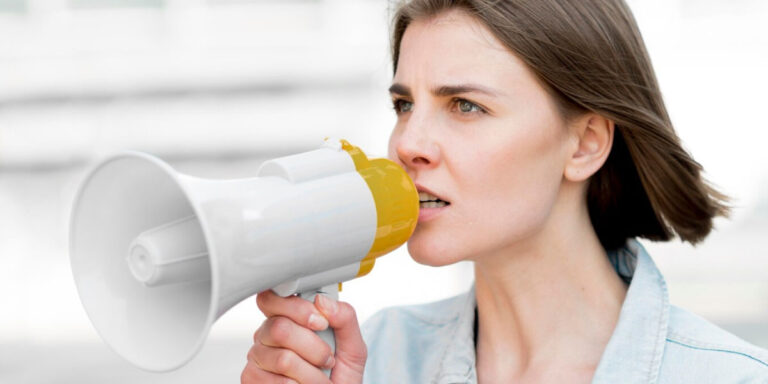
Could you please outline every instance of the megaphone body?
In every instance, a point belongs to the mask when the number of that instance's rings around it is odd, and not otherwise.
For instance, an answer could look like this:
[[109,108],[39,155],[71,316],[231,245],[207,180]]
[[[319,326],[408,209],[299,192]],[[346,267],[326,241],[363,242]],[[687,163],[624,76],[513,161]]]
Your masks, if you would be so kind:
[[200,350],[212,324],[232,306],[256,293],[270,289],[283,296],[314,292],[369,273],[376,258],[402,245],[414,230],[418,215],[418,192],[403,169],[387,159],[368,159],[363,152],[345,141],[328,140],[321,149],[267,161],[259,169],[256,177],[232,180],[210,180],[177,173],[169,165],[150,155],[136,152],[123,153],[103,161],[89,174],[78,193],[71,219],[70,248],[71,265],[82,303],[99,334],[113,350],[135,365],[151,371],[168,371],[184,365]]

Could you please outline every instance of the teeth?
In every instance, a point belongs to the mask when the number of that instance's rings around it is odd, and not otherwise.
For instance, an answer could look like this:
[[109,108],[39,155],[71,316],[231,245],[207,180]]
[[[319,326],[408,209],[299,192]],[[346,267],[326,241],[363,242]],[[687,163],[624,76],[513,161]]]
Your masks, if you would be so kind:
[[435,196],[425,192],[419,192],[419,198],[420,202],[432,201],[436,201],[440,199],[439,198]]
[[447,205],[446,203],[442,201],[438,202],[433,201],[429,201],[427,202],[421,202],[420,204],[420,208],[438,208],[443,207]]

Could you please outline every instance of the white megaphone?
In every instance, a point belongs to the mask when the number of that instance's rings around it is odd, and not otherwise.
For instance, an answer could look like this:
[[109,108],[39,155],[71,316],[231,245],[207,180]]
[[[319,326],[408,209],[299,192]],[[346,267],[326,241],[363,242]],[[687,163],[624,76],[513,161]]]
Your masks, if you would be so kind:
[[[414,184],[401,167],[386,159],[368,159],[362,151],[343,140],[327,140],[321,149],[266,161],[253,178],[230,180],[210,180],[180,174],[157,158],[139,152],[124,153],[105,160],[91,172],[79,190],[71,218],[70,247],[71,266],[82,303],[97,332],[114,351],[138,367],[153,371],[168,371],[186,364],[201,348],[213,323],[232,306],[256,293],[270,289],[283,296],[303,293],[310,300],[318,291],[333,294],[337,284],[369,273],[376,258],[398,247],[410,237],[418,220],[419,198]],[[333,334],[323,337],[333,347]]]

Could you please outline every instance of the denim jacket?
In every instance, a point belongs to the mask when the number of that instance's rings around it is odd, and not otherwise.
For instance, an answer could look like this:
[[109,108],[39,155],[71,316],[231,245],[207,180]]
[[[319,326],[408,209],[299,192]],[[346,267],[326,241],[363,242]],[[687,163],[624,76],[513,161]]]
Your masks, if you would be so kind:
[[[593,377],[593,383],[659,384],[676,383],[768,383],[768,352],[744,341],[696,315],[669,304],[665,280],[642,246],[636,240],[629,240],[624,247],[608,254],[617,272],[629,286],[616,327],[606,347]],[[363,326],[363,333],[369,352],[364,383],[476,383],[474,335],[475,297],[473,287],[469,292],[446,300],[428,304],[384,309],[370,318]]]

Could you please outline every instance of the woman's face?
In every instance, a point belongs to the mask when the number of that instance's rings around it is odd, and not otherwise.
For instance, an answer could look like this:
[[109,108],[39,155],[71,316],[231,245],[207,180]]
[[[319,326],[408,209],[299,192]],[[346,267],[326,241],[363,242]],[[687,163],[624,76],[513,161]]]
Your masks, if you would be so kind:
[[401,43],[399,61],[391,92],[398,118],[390,139],[389,156],[405,168],[421,192],[428,192],[449,204],[422,203],[418,225],[408,244],[409,252],[416,261],[429,265],[446,265],[465,259],[476,260],[490,254],[498,254],[519,244],[538,238],[551,225],[550,214],[557,202],[567,158],[568,130],[553,101],[524,63],[503,46],[483,25],[461,11],[449,11],[431,19],[414,21],[407,29]]

